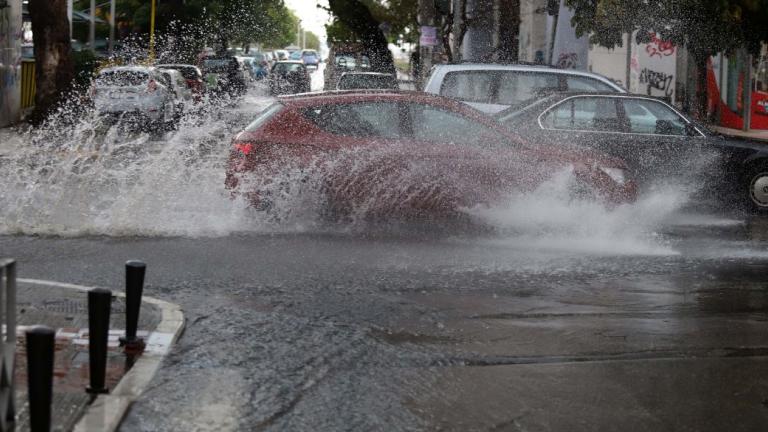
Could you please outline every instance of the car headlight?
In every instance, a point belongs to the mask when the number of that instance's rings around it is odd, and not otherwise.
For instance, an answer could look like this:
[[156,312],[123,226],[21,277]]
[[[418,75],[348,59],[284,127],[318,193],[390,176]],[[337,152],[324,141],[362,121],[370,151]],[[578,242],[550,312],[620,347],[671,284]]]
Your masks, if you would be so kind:
[[617,168],[599,167],[600,170],[607,175],[614,181],[619,185],[623,185],[629,181],[629,176],[627,171],[621,168]]

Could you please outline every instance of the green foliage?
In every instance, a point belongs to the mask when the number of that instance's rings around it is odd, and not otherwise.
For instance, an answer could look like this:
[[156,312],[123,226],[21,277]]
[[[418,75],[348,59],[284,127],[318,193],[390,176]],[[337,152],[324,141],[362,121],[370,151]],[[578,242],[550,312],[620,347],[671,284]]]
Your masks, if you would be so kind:
[[[223,44],[244,45],[251,43],[259,43],[269,46],[285,46],[295,40],[297,19],[285,5],[283,0],[163,0],[157,2],[155,29],[158,39],[169,36],[194,40],[200,45],[206,42]],[[130,33],[140,35],[146,38],[150,29],[151,0],[116,0],[116,19],[119,27]],[[90,0],[79,0],[74,3],[75,10],[83,10],[89,8]],[[97,10],[97,16],[106,20],[109,9],[108,4]]]
[[[358,0],[369,9],[374,19],[388,28],[386,36],[389,42],[401,45],[407,42],[413,43],[418,40],[417,8],[417,2],[410,0]],[[336,18],[332,23],[326,26],[326,31],[329,42],[359,42],[359,36],[340,20]]]
[[306,31],[305,34],[306,44],[306,48],[310,49],[319,50],[320,48],[320,40],[318,36],[312,32],[310,31]]
[[649,0],[645,1],[631,0],[566,0],[567,4],[575,10],[574,23],[578,34],[590,34],[592,42],[609,48],[622,45],[622,34],[637,29],[639,41],[647,41],[651,31],[655,32],[663,39],[685,47],[697,58],[704,58],[715,53],[745,47],[755,54],[759,53],[760,43],[768,40],[768,0]]

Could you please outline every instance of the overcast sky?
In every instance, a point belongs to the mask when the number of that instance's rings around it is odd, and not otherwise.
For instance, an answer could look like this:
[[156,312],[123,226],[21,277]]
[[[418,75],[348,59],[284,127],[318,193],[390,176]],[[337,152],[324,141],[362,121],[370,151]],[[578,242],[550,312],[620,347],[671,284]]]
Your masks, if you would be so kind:
[[327,8],[327,0],[285,0],[286,6],[290,9],[301,19],[303,28],[312,32],[319,36],[322,41],[326,39],[324,26],[329,22],[330,18],[326,11],[317,7],[318,2]]

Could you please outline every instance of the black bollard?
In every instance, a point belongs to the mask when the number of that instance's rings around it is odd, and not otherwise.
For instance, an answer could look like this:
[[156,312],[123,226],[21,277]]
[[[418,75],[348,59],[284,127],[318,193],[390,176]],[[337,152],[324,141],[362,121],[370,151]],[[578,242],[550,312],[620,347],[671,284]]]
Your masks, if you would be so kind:
[[108,389],[105,386],[108,336],[112,294],[109,290],[98,288],[88,291],[89,338],[90,385],[86,390],[92,394],[107,393]]
[[31,432],[51,432],[51,414],[54,356],[55,333],[53,329],[43,326],[38,326],[26,331],[27,370],[30,428]]
[[146,266],[144,262],[132,260],[126,262],[126,333],[124,337],[120,339],[120,343],[128,349],[140,347],[143,347],[143,340],[137,337],[138,325]]

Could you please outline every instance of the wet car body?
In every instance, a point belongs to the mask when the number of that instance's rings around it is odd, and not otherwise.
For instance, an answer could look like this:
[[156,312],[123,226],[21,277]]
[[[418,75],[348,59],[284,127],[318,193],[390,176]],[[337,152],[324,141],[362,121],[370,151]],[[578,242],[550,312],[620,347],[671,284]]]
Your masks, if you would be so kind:
[[268,76],[268,83],[271,94],[276,95],[309,92],[311,87],[311,78],[306,66],[300,61],[281,61],[274,64]]
[[203,80],[203,75],[200,69],[194,65],[180,64],[159,64],[155,67],[166,69],[173,69],[179,71],[183,76],[186,81],[187,86],[192,93],[195,102],[199,102],[201,99],[205,91],[205,84]]
[[[234,138],[225,184],[236,194],[244,194],[255,208],[270,208],[269,198],[258,190],[239,190],[243,177],[254,173],[263,177],[276,176],[281,169],[292,164],[302,169],[323,165],[325,192],[332,215],[345,215],[364,207],[368,216],[396,215],[410,217],[441,215],[456,215],[459,209],[490,203],[510,193],[532,191],[558,173],[570,169],[576,182],[573,194],[589,194],[610,205],[634,201],[636,194],[634,182],[628,178],[617,179],[611,176],[620,170],[624,176],[624,162],[585,151],[573,153],[554,148],[530,145],[511,134],[488,117],[456,101],[414,92],[331,92],[281,98]],[[451,138],[436,128],[435,135],[429,135],[430,118],[442,117],[462,128],[471,127],[472,143],[452,143]],[[385,119],[373,126],[375,119]]]
[[642,95],[616,94],[559,93],[513,107],[496,115],[497,119],[512,131],[532,140],[548,142],[554,145],[574,145],[590,148],[626,160],[642,189],[667,180],[693,188],[694,201],[717,206],[735,206],[746,210],[768,212],[768,145],[741,139],[729,138],[714,133],[680,112],[663,100]]
[[168,123],[173,121],[176,110],[176,98],[170,83],[160,69],[152,67],[136,66],[121,66],[103,69],[94,80],[91,90],[91,96],[95,107],[100,116],[109,121],[119,118],[130,118],[142,125],[150,124],[164,127]]
[[398,90],[398,83],[396,78],[393,74],[370,72],[346,72],[341,75],[337,84],[337,90],[373,89]]
[[238,96],[245,92],[247,85],[247,78],[241,64],[235,57],[231,56],[218,57],[214,56],[208,56],[201,59],[201,68],[208,91],[214,95],[222,95],[227,94],[231,96]]

